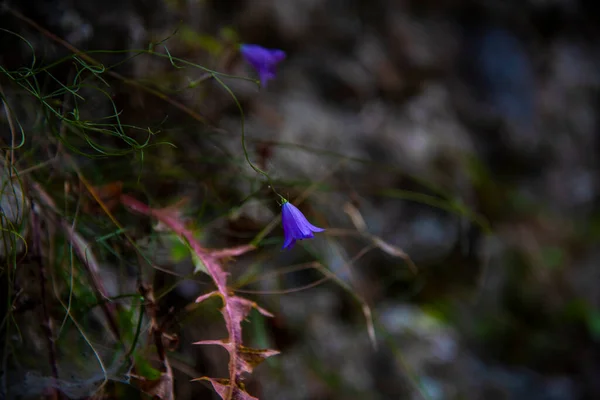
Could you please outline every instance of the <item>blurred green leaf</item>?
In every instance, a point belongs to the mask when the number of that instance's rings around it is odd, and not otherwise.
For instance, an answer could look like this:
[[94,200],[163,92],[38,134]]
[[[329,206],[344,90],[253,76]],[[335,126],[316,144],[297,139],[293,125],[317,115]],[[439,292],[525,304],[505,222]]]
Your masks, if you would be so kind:
[[542,249],[542,258],[544,266],[545,266],[551,269],[557,269],[563,266],[565,258],[564,250],[558,247],[549,246]]
[[194,269],[194,273],[202,272],[210,275],[205,265],[202,261],[196,254],[192,252],[192,259],[194,263],[195,268]]
[[220,36],[224,39],[231,42],[239,42],[239,36],[237,32],[233,27],[227,26],[223,27],[220,31]]
[[596,340],[600,340],[600,311],[590,309],[587,316],[587,324],[590,335]]
[[190,251],[189,246],[185,243],[176,235],[169,235],[170,239],[170,251],[171,259],[175,262],[180,262],[190,256]]
[[128,342],[132,339],[135,331],[136,323],[136,318],[135,314],[137,310],[134,306],[128,309],[124,308],[119,309],[117,315],[117,323],[125,341]]
[[160,378],[161,372],[153,367],[147,359],[140,353],[137,352],[134,354],[135,364],[138,375],[142,376],[150,380],[156,380]]
[[188,45],[192,47],[201,48],[209,53],[214,56],[218,56],[222,52],[223,48],[223,44],[218,40],[212,36],[204,34],[200,34],[195,31],[187,26],[183,26],[179,31],[181,39]]

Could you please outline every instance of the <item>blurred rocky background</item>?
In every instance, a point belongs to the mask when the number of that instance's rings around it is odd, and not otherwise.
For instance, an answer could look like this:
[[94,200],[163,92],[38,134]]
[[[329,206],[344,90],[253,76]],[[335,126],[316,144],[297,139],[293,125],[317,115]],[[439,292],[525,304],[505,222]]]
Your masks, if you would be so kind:
[[[241,276],[258,262],[264,275],[293,264],[318,259],[340,279],[298,291],[284,291],[310,284],[323,276],[314,271],[287,274],[251,287],[271,294],[252,297],[276,316],[267,322],[254,313],[246,327],[250,340],[282,352],[259,367],[247,384],[248,391],[261,399],[512,399],[551,400],[600,398],[600,233],[598,112],[600,88],[600,3],[590,0],[445,0],[439,1],[411,0],[123,0],[119,1],[23,0],[8,2],[9,8],[81,50],[144,49],[163,38],[170,54],[231,75],[256,76],[234,50],[238,42],[255,43],[287,52],[276,79],[260,90],[248,81],[226,80],[245,109],[245,129],[251,159],[271,173],[280,192],[290,197],[309,195],[303,207],[316,225],[328,228],[327,233],[288,252],[280,252],[280,232],[257,253],[232,264],[232,276]],[[189,84],[205,78],[200,70],[176,68],[165,60],[137,57],[113,69],[121,75],[160,89],[202,117],[201,121],[157,98],[112,78],[110,93],[127,124],[161,127],[161,134],[178,147],[149,147],[144,168],[124,157],[100,163],[82,156],[76,159],[94,183],[141,181],[152,198],[165,205],[186,197],[200,224],[216,220],[203,231],[205,242],[213,246],[248,243],[279,211],[274,198],[244,161],[240,140],[240,113],[229,95],[210,79],[194,87]],[[218,398],[208,387],[190,378],[225,372],[226,352],[193,346],[189,343],[222,335],[222,322],[215,303],[172,327],[180,337],[173,367],[176,398]],[[72,51],[4,8],[0,25],[29,39],[43,62],[58,60]],[[160,300],[162,312],[182,310],[209,285],[187,280]],[[5,41],[1,48],[0,63],[14,69],[30,61],[30,50],[19,41]],[[358,231],[351,215],[362,218],[370,235],[408,254],[418,269],[413,274],[407,262],[372,244],[367,236],[343,234]],[[185,275],[192,270],[191,260],[173,263],[156,251],[156,263]],[[39,121],[22,102],[22,123],[33,132]],[[377,347],[372,344],[362,305],[371,306]],[[118,282],[117,267],[107,264],[103,273],[107,282]],[[124,54],[98,56],[107,65],[118,63]],[[106,105],[100,100],[87,110],[92,116]],[[153,283],[166,286],[174,283],[170,274]],[[73,394],[91,396],[97,386]],[[6,97],[16,96],[4,81]],[[253,200],[236,206],[253,192]]]

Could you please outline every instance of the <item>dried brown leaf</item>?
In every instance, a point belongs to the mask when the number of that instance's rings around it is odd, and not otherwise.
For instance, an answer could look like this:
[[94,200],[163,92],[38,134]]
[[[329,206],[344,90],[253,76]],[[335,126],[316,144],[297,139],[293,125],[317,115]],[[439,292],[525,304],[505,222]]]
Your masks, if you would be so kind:
[[231,399],[232,400],[259,400],[259,399],[250,395],[242,388],[235,384],[231,384],[230,380],[226,379],[220,379],[205,377],[194,379],[194,381],[206,380],[210,382],[217,393],[223,400]]
[[166,362],[166,371],[162,373],[158,380],[151,380],[139,379],[139,388],[145,393],[149,395],[154,399],[159,400],[173,400],[175,399],[173,387],[173,379],[172,370],[168,362]]
[[[253,369],[269,357],[279,354],[281,352],[270,349],[256,349],[247,347],[240,345],[236,348],[232,342],[226,339],[224,340],[205,340],[192,343],[199,345],[218,345],[224,347],[229,352],[230,356],[234,356],[237,361],[237,370],[241,372],[252,373]],[[235,349],[236,354],[232,355]]]

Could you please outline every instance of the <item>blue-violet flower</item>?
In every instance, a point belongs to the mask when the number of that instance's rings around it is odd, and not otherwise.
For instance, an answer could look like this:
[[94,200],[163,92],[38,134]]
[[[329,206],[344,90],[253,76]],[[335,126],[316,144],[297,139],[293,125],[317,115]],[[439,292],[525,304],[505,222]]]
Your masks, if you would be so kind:
[[284,51],[276,49],[268,49],[258,45],[250,44],[242,44],[240,47],[240,52],[247,62],[258,72],[262,88],[265,87],[268,81],[276,77],[276,67],[278,63],[285,59],[286,55]]
[[299,209],[289,202],[285,201],[282,206],[282,223],[284,231],[284,235],[285,239],[283,248],[292,248],[297,240],[309,239],[314,237],[313,232],[322,232],[326,229],[319,228],[309,223],[306,218]]

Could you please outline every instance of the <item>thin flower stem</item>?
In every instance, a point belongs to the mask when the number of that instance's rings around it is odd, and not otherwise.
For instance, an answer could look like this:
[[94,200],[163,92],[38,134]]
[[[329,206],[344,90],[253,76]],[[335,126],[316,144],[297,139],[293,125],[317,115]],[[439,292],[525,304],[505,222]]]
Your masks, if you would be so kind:
[[231,89],[218,77],[214,75],[214,78],[232,98],[236,105],[239,111],[241,120],[241,142],[244,155],[245,159],[248,164],[253,170],[259,174],[263,175],[267,180],[269,188],[283,201],[286,201],[286,199],[276,191],[276,190],[269,174],[254,164],[250,159],[246,144],[245,131],[245,117],[242,106],[237,98]]

